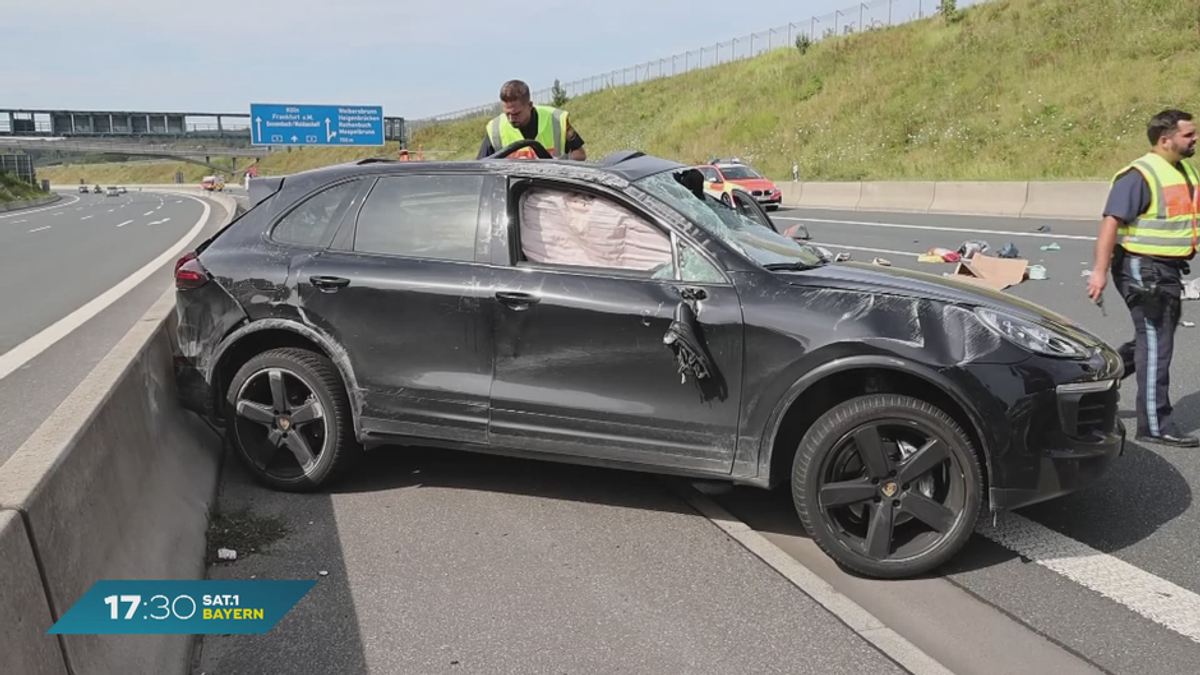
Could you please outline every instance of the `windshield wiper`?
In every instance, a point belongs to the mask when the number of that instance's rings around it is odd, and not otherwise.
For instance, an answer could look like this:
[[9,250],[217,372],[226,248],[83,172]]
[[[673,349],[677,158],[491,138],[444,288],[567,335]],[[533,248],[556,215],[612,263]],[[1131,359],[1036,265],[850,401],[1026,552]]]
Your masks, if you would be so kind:
[[771,271],[802,271],[810,269],[814,269],[821,266],[826,263],[823,262],[815,264],[811,264],[800,261],[782,263],[771,263],[763,265],[764,269]]

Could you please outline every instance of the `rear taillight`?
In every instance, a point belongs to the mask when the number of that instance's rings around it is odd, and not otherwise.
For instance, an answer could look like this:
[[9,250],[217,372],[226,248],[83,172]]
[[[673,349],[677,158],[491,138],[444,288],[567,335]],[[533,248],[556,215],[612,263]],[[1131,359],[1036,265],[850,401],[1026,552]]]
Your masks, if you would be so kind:
[[190,252],[177,261],[175,267],[175,285],[178,290],[190,290],[203,286],[209,279],[207,272],[198,259],[194,252]]

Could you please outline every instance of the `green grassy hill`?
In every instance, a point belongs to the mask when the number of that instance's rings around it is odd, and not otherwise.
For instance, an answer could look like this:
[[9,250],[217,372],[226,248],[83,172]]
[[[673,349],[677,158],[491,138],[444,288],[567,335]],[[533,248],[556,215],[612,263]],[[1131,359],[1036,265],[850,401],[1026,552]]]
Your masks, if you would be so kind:
[[0,203],[29,200],[46,196],[46,194],[35,188],[31,185],[18,179],[17,177],[4,171],[0,171]]
[[[594,160],[618,149],[637,149],[691,163],[717,156],[738,156],[777,178],[789,177],[795,160],[805,180],[945,179],[950,180],[1104,179],[1147,148],[1145,125],[1151,115],[1170,106],[1200,114],[1200,48],[1197,4],[1188,0],[994,0],[959,12],[955,20],[939,16],[891,28],[822,40],[804,51],[791,48],[716,67],[577,97],[566,105]],[[409,146],[449,151],[452,158],[472,158],[478,147],[486,120],[477,119],[417,129]],[[303,150],[272,157],[261,165],[265,174],[299,170],[380,153],[375,150]]]
[[[790,177],[793,160],[806,180],[949,179],[994,179],[1001,180],[1106,178],[1147,147],[1144,128],[1150,116],[1166,107],[1181,107],[1200,115],[1200,43],[1197,39],[1197,4],[1183,0],[995,0],[961,11],[957,22],[938,17],[882,30],[820,41],[803,53],[794,48],[682,75],[581,96],[565,105],[595,159],[616,149],[638,149],[688,162],[702,162],[714,156],[739,156],[774,177]],[[483,131],[483,121],[474,120],[419,130],[412,142],[456,151],[459,157],[474,157]]]

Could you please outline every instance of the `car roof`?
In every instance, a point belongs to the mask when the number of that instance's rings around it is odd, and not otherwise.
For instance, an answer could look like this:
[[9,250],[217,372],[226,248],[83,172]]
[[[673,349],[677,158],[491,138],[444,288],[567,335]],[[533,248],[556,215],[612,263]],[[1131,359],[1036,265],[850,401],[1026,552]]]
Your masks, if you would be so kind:
[[348,176],[381,173],[399,173],[433,171],[485,171],[532,177],[542,176],[551,177],[558,176],[602,183],[611,183],[615,178],[619,182],[632,182],[648,176],[667,171],[693,168],[688,165],[636,151],[620,151],[611,153],[598,162],[557,159],[496,159],[405,162],[389,158],[372,158],[299,172],[290,176],[318,179],[322,182]]

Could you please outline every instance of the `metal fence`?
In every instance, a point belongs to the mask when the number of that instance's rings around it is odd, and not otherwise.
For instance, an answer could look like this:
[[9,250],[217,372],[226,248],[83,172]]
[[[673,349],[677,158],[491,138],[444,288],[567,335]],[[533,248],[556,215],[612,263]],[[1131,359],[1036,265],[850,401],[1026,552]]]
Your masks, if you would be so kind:
[[[936,15],[943,0],[875,0],[869,3],[859,3],[824,15],[782,25],[674,55],[577,80],[559,85],[570,98],[611,88],[639,83],[754,57],[776,49],[796,49],[802,39],[815,43],[827,38],[883,29]],[[500,103],[495,102],[419,119],[411,119],[406,122],[409,132],[427,125],[500,114]],[[553,86],[532,92],[533,102],[548,105],[554,98]],[[958,9],[982,3],[989,0],[956,0]]]
[[31,184],[36,184],[36,173],[31,157],[23,154],[0,154],[0,172],[5,172],[10,174],[22,181]]

